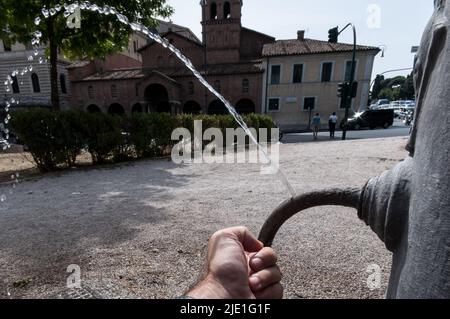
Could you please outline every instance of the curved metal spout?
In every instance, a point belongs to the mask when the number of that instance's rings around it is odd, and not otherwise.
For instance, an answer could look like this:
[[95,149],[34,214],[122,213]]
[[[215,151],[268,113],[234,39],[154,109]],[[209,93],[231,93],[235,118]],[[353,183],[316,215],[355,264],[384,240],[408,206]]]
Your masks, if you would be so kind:
[[346,189],[331,189],[315,191],[292,198],[283,203],[272,213],[263,226],[259,236],[259,240],[264,243],[265,246],[270,247],[278,231],[286,221],[301,211],[314,207],[321,206],[341,206],[354,208],[359,210],[361,203],[361,199],[362,193],[361,189],[355,188],[348,188]]

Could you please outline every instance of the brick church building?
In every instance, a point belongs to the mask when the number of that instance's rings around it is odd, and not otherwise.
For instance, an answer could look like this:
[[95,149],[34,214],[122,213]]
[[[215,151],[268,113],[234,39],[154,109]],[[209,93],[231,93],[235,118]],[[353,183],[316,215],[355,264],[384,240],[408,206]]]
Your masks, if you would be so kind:
[[[72,105],[81,109],[92,112],[107,112],[115,114],[130,114],[134,112],[152,112],[225,114],[225,107],[215,96],[208,92],[192,74],[174,55],[157,43],[148,41],[139,34],[134,34],[130,42],[130,48],[120,53],[109,56],[104,60],[78,62],[69,67],[69,75],[71,83],[71,97]],[[262,112],[262,90],[264,70],[262,68],[262,53],[264,45],[275,42],[274,38],[243,27],[241,21],[243,0],[217,0],[207,1],[201,0],[203,37],[201,41],[188,28],[161,21],[157,31],[185,54],[212,85],[242,113]]]

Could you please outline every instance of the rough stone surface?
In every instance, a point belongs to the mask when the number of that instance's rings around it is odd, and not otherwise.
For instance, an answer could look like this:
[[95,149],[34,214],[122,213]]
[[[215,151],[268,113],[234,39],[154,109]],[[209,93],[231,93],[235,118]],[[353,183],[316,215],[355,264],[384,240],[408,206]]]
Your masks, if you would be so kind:
[[[285,188],[274,176],[261,175],[258,165],[188,165],[178,166],[167,160],[137,162],[108,169],[74,170],[19,183],[13,193],[0,206],[0,298],[170,298],[180,295],[198,279],[203,264],[207,240],[214,231],[225,227],[246,224],[256,235],[269,214],[288,197]],[[285,298],[382,298],[385,293],[390,270],[391,256],[376,235],[357,218],[356,210],[337,207],[321,207],[306,211],[296,216],[282,227],[275,240],[274,247],[279,253],[281,267],[284,274]],[[392,138],[355,141],[281,145],[281,166],[299,193],[317,189],[335,187],[362,187],[368,179],[394,166],[406,156],[404,138]],[[65,269],[72,264],[80,265],[83,290],[69,292],[65,287],[68,274]],[[370,290],[367,286],[367,266],[376,263],[382,268],[382,289]],[[8,186],[0,186],[0,192],[9,192]]]

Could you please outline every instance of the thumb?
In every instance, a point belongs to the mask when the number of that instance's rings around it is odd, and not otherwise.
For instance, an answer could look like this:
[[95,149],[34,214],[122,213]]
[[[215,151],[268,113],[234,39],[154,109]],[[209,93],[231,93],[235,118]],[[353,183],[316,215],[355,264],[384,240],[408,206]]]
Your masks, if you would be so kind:
[[233,233],[237,238],[238,241],[242,244],[245,251],[250,252],[257,252],[261,250],[264,246],[262,242],[261,242],[245,227],[237,227],[235,228],[230,228],[229,231]]

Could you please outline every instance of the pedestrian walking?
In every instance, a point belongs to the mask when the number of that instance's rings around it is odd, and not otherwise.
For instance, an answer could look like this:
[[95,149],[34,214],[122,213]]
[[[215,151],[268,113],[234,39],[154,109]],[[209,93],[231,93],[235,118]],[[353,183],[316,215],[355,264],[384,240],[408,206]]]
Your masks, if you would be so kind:
[[318,139],[318,135],[321,125],[321,120],[320,115],[321,114],[317,113],[316,114],[312,119],[312,124],[313,136],[316,141]]
[[332,112],[334,113],[330,116],[329,121],[330,139],[334,139],[335,137],[336,126],[338,121],[338,118],[336,112]]

